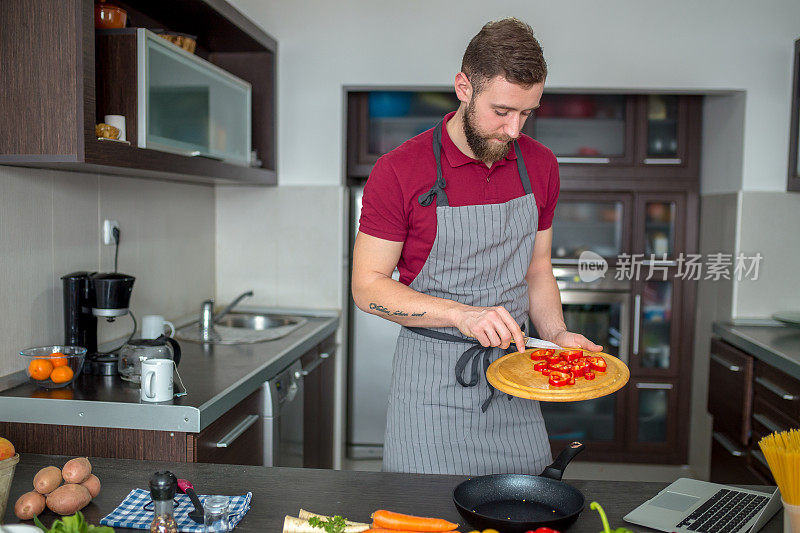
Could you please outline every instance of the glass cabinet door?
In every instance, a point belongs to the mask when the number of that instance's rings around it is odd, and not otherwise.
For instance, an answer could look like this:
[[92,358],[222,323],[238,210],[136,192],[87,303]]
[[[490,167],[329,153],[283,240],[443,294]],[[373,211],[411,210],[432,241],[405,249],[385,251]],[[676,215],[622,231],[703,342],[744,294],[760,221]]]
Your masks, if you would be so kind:
[[[674,452],[677,441],[678,399],[677,392],[674,382],[632,380],[629,386],[632,392],[631,419],[630,433],[628,438],[630,450],[635,451],[660,450]],[[658,459],[654,456],[654,463]]]
[[251,85],[208,62],[181,49],[149,31],[137,29],[139,89],[138,147],[155,149],[187,155],[202,155],[249,166],[251,150]]
[[634,252],[641,255],[637,258],[642,261],[648,261],[653,260],[674,262],[684,250],[684,238],[686,222],[685,196],[681,194],[640,194],[636,195],[637,223],[634,230]]
[[632,100],[624,95],[572,94],[546,94],[541,98],[540,106],[526,123],[523,131],[552,150],[561,164],[628,164],[632,162],[633,109]]
[[596,399],[574,402],[541,402],[540,404],[550,440],[592,442],[610,442],[616,440],[617,417],[616,412],[617,406],[616,393]]
[[559,199],[554,216],[553,225],[552,259],[554,264],[576,264],[583,251],[591,251],[605,258],[610,263],[614,263],[620,253],[629,251],[630,215],[630,196],[625,194],[587,194],[564,192]]
[[634,296],[632,338],[630,365],[632,373],[639,376],[647,375],[656,376],[666,375],[673,376],[677,374],[679,358],[680,340],[680,317],[674,314],[673,310],[680,309],[680,295],[681,281],[671,278],[672,269],[666,281],[652,279],[639,281],[634,284]]
[[675,95],[652,94],[640,97],[638,107],[642,134],[638,140],[638,146],[642,164],[647,165],[684,166],[686,162],[687,138],[689,132],[688,123],[689,116],[687,98]]

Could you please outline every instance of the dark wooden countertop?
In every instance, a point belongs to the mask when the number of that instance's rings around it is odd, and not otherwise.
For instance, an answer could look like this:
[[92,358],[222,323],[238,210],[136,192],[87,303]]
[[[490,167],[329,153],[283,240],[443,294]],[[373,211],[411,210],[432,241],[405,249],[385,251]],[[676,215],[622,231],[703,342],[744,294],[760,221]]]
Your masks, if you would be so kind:
[[[93,472],[101,479],[102,490],[96,499],[82,511],[91,524],[99,524],[100,519],[113,510],[132,488],[147,488],[148,477],[155,471],[167,469],[192,482],[199,494],[239,495],[249,491],[253,493],[250,511],[235,530],[245,532],[280,532],[285,514],[296,516],[300,508],[323,514],[339,514],[353,520],[368,522],[371,512],[383,508],[411,514],[440,517],[461,524],[459,531],[465,533],[471,530],[457,512],[452,501],[452,490],[465,477],[457,476],[364,472],[183,463],[174,463],[92,458]],[[654,531],[622,522],[622,517],[645,500],[651,498],[668,484],[658,482],[568,481],[586,495],[587,507],[569,531],[595,533],[602,531],[599,515],[588,509],[588,502],[597,501],[604,507],[612,527],[625,526],[636,531]],[[13,481],[5,523],[18,523],[13,511],[13,504],[20,495],[31,490],[33,476],[41,468],[50,464],[62,466],[69,457],[22,454]],[[767,533],[777,533],[783,530],[781,511],[761,531]],[[47,510],[41,517],[47,526],[57,517]]]

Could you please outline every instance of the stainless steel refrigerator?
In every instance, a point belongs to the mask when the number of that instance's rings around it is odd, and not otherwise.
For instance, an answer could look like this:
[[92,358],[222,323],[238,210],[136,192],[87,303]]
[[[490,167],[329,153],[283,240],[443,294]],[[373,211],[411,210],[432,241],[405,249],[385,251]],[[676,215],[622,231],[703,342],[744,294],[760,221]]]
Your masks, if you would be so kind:
[[[348,407],[347,456],[352,459],[378,459],[382,456],[392,362],[400,326],[385,319],[364,312],[357,308],[350,297],[349,343],[350,349],[348,380]],[[350,187],[351,236],[350,257],[350,267],[352,267],[352,243],[358,230],[358,221],[360,217],[363,187]],[[398,272],[395,271],[393,278],[398,279]]]

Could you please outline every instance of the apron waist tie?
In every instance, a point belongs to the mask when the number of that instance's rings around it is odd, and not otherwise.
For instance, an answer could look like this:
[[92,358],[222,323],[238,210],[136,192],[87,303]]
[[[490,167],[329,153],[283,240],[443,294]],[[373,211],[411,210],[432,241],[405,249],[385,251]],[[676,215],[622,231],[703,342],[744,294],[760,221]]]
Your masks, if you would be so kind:
[[[477,385],[480,379],[479,366],[483,363],[483,375],[489,388],[489,396],[481,405],[481,411],[485,413],[494,398],[495,390],[486,377],[486,372],[491,363],[490,356],[494,350],[501,350],[507,354],[516,351],[510,347],[504,351],[498,347],[483,347],[477,339],[469,339],[426,328],[412,327],[407,327],[408,330],[426,337],[449,342],[472,344],[458,359],[454,368],[456,381],[463,387],[472,387]],[[471,369],[469,381],[464,380],[464,371],[471,361]],[[508,394],[509,402],[513,397]]]

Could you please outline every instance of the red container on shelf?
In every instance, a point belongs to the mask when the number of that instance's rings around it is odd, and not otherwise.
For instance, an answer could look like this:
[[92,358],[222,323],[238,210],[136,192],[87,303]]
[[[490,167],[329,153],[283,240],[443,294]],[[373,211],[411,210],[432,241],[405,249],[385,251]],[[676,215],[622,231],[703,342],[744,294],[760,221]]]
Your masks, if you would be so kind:
[[127,20],[127,12],[123,9],[115,5],[108,3],[104,0],[98,0],[94,7],[95,21],[95,27],[99,29],[104,29],[125,28]]

